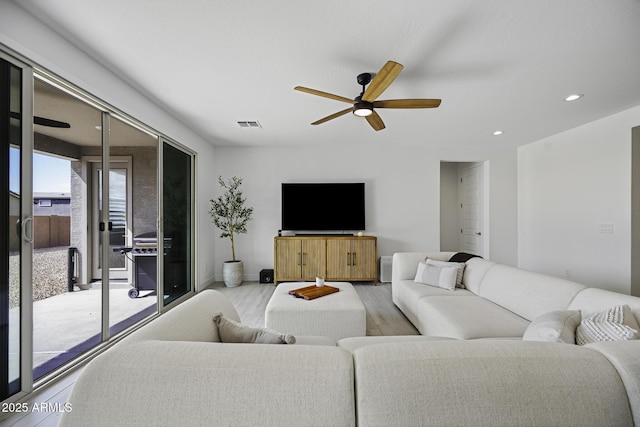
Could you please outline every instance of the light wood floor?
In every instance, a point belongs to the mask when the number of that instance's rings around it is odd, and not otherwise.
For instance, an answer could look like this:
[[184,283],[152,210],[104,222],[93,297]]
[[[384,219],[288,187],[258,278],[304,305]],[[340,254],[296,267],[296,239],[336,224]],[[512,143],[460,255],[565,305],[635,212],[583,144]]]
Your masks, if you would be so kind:
[[[394,304],[391,299],[391,285],[387,283],[374,285],[373,283],[354,283],[354,287],[366,308],[367,314],[366,325],[366,335],[415,335],[420,334]],[[227,288],[222,283],[216,284],[211,287],[226,295],[236,308],[244,325],[263,328],[265,308],[275,289],[275,285],[252,282],[246,282],[235,288]],[[64,405],[67,401],[73,385],[82,368],[71,373],[54,384],[31,395],[27,401],[30,408],[35,404],[47,403]],[[9,416],[0,413],[0,427],[9,426],[27,426],[52,427],[57,426],[60,413],[43,411]]]

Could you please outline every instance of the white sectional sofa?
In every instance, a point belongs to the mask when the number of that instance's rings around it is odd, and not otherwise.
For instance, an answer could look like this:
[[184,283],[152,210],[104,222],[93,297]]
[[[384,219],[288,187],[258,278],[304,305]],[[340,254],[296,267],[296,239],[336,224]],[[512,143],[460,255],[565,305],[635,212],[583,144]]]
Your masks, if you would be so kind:
[[414,282],[419,262],[427,258],[446,262],[456,253],[452,252],[405,252],[394,254],[392,264],[392,299],[395,304],[423,335],[451,337],[456,339],[507,338],[521,339],[530,322],[548,312],[563,310],[581,310],[582,319],[623,303],[629,306],[636,319],[640,319],[640,298],[595,288],[589,288],[574,282],[497,263],[478,257],[470,258],[465,264],[463,282],[464,288],[456,287],[453,291]]
[[[148,324],[90,362],[76,382],[70,398],[73,410],[62,415],[61,426],[176,426],[451,426],[640,426],[640,341],[604,342],[581,346],[519,339],[530,321],[542,312],[576,306],[588,314],[622,301],[633,306],[636,317],[640,308],[637,299],[523,271],[479,259],[468,260],[463,279],[467,289],[442,292],[412,285],[418,262],[427,255],[444,260],[451,254],[423,254],[411,253],[394,256],[393,277],[393,300],[425,335],[386,337],[351,337],[335,341],[320,337],[297,337],[296,345],[220,343],[213,316],[217,311],[238,322],[240,318],[231,304],[218,291],[206,290]],[[531,303],[518,302],[518,294]]]

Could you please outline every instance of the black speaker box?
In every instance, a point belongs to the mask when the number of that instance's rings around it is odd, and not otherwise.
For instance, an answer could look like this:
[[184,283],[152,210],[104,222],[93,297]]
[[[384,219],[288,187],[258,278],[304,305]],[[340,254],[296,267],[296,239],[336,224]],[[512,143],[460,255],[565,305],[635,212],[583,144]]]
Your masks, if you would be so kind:
[[260,283],[273,283],[274,281],[274,270],[272,269],[264,269],[260,271],[259,278]]

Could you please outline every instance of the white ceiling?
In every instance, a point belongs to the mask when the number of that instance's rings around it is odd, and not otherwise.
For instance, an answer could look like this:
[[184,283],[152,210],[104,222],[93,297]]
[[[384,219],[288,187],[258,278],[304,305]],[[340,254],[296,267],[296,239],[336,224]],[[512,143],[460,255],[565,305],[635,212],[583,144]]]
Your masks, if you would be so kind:
[[[16,2],[216,145],[339,145],[350,144],[446,147],[512,147],[519,146],[640,104],[640,0],[440,0],[328,0],[316,1],[284,0],[262,1],[184,0],[22,0]],[[344,103],[292,90],[296,84],[351,98],[361,93],[355,77],[361,72],[376,72],[389,59],[402,63],[406,68],[379,99],[410,98],[442,98],[442,105],[436,109],[406,110],[377,110],[388,128],[376,133],[363,119],[349,114],[315,127],[309,123],[345,108]],[[263,129],[242,129],[237,121],[258,120]],[[581,92],[585,97],[573,103],[563,102],[564,96]],[[499,138],[491,134],[497,128],[505,132]]]

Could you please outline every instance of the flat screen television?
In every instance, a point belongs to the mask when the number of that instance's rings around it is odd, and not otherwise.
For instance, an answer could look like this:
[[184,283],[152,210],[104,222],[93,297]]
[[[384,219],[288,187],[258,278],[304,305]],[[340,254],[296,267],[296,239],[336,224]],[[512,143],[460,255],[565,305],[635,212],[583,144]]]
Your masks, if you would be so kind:
[[332,231],[365,230],[365,188],[364,183],[282,183],[282,230],[295,231]]

